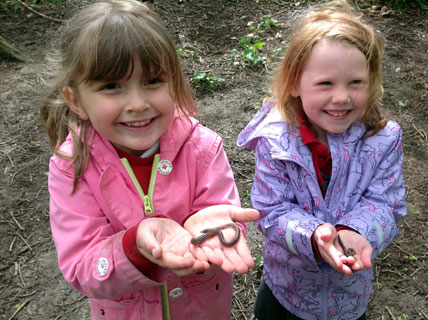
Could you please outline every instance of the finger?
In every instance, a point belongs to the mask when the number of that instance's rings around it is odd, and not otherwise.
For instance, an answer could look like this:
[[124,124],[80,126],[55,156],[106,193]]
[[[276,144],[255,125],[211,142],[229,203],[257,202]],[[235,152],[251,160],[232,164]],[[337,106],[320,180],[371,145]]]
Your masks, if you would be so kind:
[[238,273],[243,274],[247,272],[248,272],[248,267],[234,248],[226,248],[225,250],[224,248],[224,253],[229,262],[234,265],[234,268]]
[[195,260],[192,255],[191,257],[187,256],[179,256],[172,253],[166,252],[167,253],[164,252],[162,256],[159,260],[159,265],[170,268],[171,269],[179,269],[188,268],[194,265],[195,261]]
[[332,241],[334,234],[330,228],[321,228],[319,231],[320,235],[319,237],[322,241],[327,242],[328,242]]
[[339,269],[338,270],[343,273],[349,276],[351,276],[353,273],[352,269],[347,265],[346,264],[342,264],[342,267]]
[[371,258],[373,250],[371,246],[369,244],[369,247],[364,249],[363,250],[361,256],[361,260],[364,267],[365,268],[370,269],[368,268],[372,268],[372,263]]
[[206,254],[203,249],[198,246],[194,245],[191,245],[190,247],[190,251],[197,260],[202,261],[208,261],[208,258]]
[[254,209],[249,208],[231,207],[229,213],[230,218],[234,221],[249,222],[255,221],[259,219],[260,215],[258,211]]
[[335,246],[330,246],[329,254],[329,258],[333,261],[333,263],[336,267],[336,269],[342,269],[344,264],[343,263],[341,257],[343,254],[342,252],[337,250]]
[[229,273],[233,273],[236,269],[234,264],[225,256],[223,251],[219,248],[215,248],[214,250],[214,254],[219,256],[222,257],[223,262],[222,263],[220,266],[225,272]]
[[210,247],[206,246],[202,246],[202,248],[207,257],[208,261],[219,266],[223,264],[224,255],[223,254],[219,255],[213,251]]
[[151,253],[154,258],[154,259],[159,260],[161,258],[162,254],[162,248],[159,246],[154,246],[151,251]]
[[242,260],[246,265],[248,269],[254,268],[254,261],[247,243],[246,239],[241,234],[241,238],[239,241],[236,246],[236,249]]

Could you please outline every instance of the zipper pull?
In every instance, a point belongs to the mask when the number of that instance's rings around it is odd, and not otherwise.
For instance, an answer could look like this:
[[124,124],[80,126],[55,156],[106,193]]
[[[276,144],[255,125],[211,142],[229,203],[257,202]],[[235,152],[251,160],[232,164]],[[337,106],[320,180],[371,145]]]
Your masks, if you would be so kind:
[[151,200],[150,196],[146,195],[145,195],[143,199],[144,207],[146,216],[154,214],[153,213],[153,209]]

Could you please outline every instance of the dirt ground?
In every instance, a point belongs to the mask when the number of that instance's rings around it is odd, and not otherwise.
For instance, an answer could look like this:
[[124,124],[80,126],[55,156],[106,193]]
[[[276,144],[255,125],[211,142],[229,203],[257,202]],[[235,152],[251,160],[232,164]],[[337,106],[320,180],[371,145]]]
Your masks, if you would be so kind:
[[[60,24],[41,17],[27,10],[6,10],[0,6],[0,34],[30,58],[27,64],[0,60],[0,182],[1,186],[0,209],[0,319],[89,319],[88,300],[64,281],[57,267],[56,252],[50,235],[47,183],[49,150],[47,137],[38,120],[38,102],[42,96],[46,63],[44,59]],[[262,0],[187,0],[181,5],[175,0],[158,0],[157,11],[172,34],[182,57],[185,70],[191,80],[197,71],[224,78],[210,87],[193,80],[202,123],[218,132],[225,139],[225,147],[235,175],[244,206],[250,206],[249,196],[254,168],[253,154],[236,146],[237,135],[260,107],[263,98],[269,95],[269,85],[281,55],[276,49],[286,46],[288,36],[296,18],[310,3],[306,1]],[[401,236],[375,260],[374,290],[368,311],[369,319],[428,319],[428,136],[428,28],[427,12],[410,5],[399,13],[371,2],[372,6],[360,10],[385,35],[387,44],[384,68],[385,104],[384,116],[400,123],[404,130],[405,161],[403,166],[407,187],[408,215],[400,224]],[[257,267],[245,275],[236,275],[234,302],[232,319],[251,319],[253,304],[262,273],[263,236],[250,224],[249,241]],[[241,54],[232,61],[233,49],[242,52],[238,41],[252,32],[259,36],[264,45],[259,54],[270,59],[263,65],[253,67],[246,64]],[[69,17],[75,9],[91,1],[79,0],[64,0],[59,6],[45,5],[37,9],[45,15],[61,19]],[[268,24],[267,13],[278,22],[276,29]]]

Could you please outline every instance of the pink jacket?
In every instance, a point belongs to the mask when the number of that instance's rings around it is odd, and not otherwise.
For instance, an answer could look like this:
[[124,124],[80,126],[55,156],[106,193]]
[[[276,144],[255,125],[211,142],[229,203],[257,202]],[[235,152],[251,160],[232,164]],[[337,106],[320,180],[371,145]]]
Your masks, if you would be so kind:
[[[144,216],[143,203],[112,145],[100,135],[95,134],[89,165],[72,196],[71,192],[73,183],[73,171],[69,161],[53,155],[50,162],[49,184],[51,229],[57,250],[59,266],[65,279],[75,288],[90,298],[91,309],[93,319],[162,319],[160,285],[167,280],[169,292],[171,319],[230,319],[232,296],[232,276],[213,266],[205,274],[180,278],[165,269],[157,268],[154,279],[147,278],[129,261],[122,248],[122,240],[126,230],[136,225]],[[223,148],[223,142],[219,136],[192,119],[192,123],[183,119],[176,119],[160,139],[160,162],[167,166],[157,171],[153,197],[154,214],[166,216],[180,223],[190,212],[217,204],[241,204],[231,169]],[[62,152],[72,153],[70,135],[61,147]]]

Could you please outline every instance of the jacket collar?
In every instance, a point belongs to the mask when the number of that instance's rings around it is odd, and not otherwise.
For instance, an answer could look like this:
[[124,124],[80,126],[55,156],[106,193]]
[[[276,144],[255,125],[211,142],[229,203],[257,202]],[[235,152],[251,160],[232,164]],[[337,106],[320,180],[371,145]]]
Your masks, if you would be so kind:
[[[193,129],[200,123],[192,117],[187,118],[176,114],[175,118],[166,131],[160,138],[161,159],[167,159],[173,162],[178,152],[187,139],[191,134]],[[118,155],[112,144],[105,138],[96,132],[92,125],[89,128],[88,136],[92,139],[91,152],[90,150],[92,161],[96,161],[102,168],[109,164],[118,159]],[[71,141],[71,134],[69,134],[63,147],[60,148],[66,151],[71,151],[72,142]]]
[[[273,157],[285,157],[295,159],[299,159],[303,156],[308,154],[309,150],[302,141],[300,132],[287,123],[281,116],[276,106],[275,99],[266,99],[263,106],[256,115],[238,136],[238,145],[254,150],[260,138],[265,139],[271,147],[271,152]],[[340,144],[345,145],[352,145],[362,138],[367,130],[363,121],[355,121],[345,132],[338,134],[327,133],[330,149],[334,146],[336,147]]]

